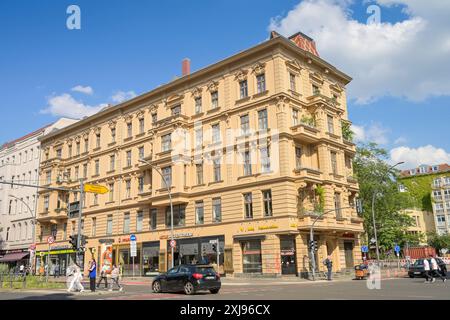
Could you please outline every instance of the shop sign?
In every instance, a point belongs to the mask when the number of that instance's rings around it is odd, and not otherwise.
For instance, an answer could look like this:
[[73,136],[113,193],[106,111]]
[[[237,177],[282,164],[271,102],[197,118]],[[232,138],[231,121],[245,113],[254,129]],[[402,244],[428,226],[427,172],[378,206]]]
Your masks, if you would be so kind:
[[[173,238],[186,238],[193,237],[193,233],[180,233],[179,234],[175,234],[174,233]],[[168,235],[164,235],[160,237],[160,240],[164,240],[169,238],[169,236]]]
[[347,234],[343,234],[343,236],[341,237],[346,238],[354,238],[354,234],[349,233]]
[[110,244],[114,243],[114,239],[99,239],[99,243],[102,244]]
[[281,256],[291,256],[295,255],[295,250],[293,249],[289,249],[287,250],[281,250]]
[[[70,249],[66,250],[56,250],[50,251],[50,255],[54,255],[67,254],[75,253],[77,251]],[[39,254],[41,257],[49,254],[49,252],[47,251],[42,251],[44,252],[40,252]]]
[[126,243],[130,242],[130,237],[126,237],[124,238],[119,238],[119,241],[117,242],[121,243],[126,242]]
[[[280,227],[276,225],[268,225],[266,226],[259,226],[258,229],[259,230],[277,229]],[[240,232],[251,232],[255,231],[255,228],[253,227],[249,227],[246,229],[242,227],[240,228]]]

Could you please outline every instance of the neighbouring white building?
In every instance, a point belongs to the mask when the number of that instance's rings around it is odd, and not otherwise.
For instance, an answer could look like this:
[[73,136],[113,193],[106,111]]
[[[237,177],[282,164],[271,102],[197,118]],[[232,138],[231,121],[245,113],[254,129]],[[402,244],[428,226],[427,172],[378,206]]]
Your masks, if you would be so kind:
[[[23,262],[27,264],[30,259],[29,254],[29,247],[34,241],[34,221],[38,194],[36,189],[28,187],[17,186],[13,186],[0,183],[0,263],[7,263],[13,265]],[[0,148],[0,181],[37,185],[39,184],[39,169],[41,153],[39,138],[55,130],[58,130],[76,122],[77,120],[62,118],[52,124],[44,127],[20,138],[4,144]]]

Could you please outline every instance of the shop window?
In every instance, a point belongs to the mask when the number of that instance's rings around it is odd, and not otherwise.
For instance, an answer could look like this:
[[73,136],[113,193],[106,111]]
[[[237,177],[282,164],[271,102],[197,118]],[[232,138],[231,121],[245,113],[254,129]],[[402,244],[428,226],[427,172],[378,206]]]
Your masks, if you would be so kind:
[[243,273],[262,273],[262,265],[261,244],[261,240],[248,240],[250,241],[245,241],[241,243],[242,247],[243,259]]

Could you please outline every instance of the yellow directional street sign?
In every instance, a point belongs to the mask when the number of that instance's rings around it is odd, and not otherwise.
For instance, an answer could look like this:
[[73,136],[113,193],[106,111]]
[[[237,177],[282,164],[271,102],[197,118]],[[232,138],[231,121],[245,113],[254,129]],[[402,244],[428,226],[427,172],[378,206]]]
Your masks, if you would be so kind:
[[98,185],[85,184],[84,187],[84,191],[88,193],[105,194],[109,192],[109,190],[108,188],[104,186]]

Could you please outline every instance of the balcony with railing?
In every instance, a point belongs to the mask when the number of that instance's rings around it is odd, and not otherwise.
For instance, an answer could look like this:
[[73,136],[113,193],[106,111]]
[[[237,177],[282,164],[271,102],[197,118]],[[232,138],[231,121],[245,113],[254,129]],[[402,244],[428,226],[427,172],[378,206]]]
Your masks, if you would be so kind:
[[315,143],[319,141],[320,137],[320,131],[316,126],[315,122],[311,121],[306,121],[302,120],[298,124],[291,127],[291,131],[295,139],[296,139],[309,143]]

